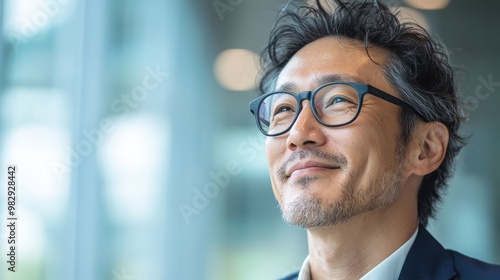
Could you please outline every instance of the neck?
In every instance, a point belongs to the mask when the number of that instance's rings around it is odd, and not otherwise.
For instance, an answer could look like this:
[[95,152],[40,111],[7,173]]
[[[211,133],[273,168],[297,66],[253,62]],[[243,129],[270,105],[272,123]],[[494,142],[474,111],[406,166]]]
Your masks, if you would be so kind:
[[416,209],[403,204],[402,208],[393,206],[388,209],[375,210],[352,218],[347,222],[328,227],[314,228],[308,228],[309,261],[312,279],[316,280],[329,279],[359,279],[404,244],[414,233],[418,225]]

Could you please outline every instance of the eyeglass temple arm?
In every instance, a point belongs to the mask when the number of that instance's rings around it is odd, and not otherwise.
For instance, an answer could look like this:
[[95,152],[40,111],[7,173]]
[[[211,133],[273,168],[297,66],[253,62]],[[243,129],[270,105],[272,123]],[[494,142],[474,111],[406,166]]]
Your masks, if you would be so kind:
[[406,102],[402,100],[384,92],[372,86],[368,86],[368,92],[381,98],[389,102],[402,107],[405,109],[409,110],[414,113],[418,116],[423,120],[427,122],[429,122],[429,120],[410,105]]

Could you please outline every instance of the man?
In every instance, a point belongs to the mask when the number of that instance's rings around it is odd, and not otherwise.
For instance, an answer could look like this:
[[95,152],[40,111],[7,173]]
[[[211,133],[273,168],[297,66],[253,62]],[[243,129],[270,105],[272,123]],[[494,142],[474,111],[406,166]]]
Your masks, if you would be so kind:
[[300,270],[282,279],[500,279],[500,267],[483,263],[442,247],[425,229],[428,219],[432,217],[446,183],[452,172],[452,163],[465,141],[457,134],[461,123],[454,76],[445,48],[417,24],[402,24],[384,4],[376,2],[344,2],[337,0],[332,7],[323,6],[319,0],[312,6],[285,7],[272,31],[269,44],[262,54],[263,75],[260,85],[263,95],[251,102],[250,107],[259,128],[267,136],[266,149],[273,190],[286,222],[307,228],[309,253]]

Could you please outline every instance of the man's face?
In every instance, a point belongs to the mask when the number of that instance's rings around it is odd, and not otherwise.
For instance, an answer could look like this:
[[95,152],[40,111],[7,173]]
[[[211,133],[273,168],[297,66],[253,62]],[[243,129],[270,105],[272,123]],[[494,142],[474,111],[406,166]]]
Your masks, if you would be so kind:
[[[367,93],[364,98],[360,114],[353,123],[340,127],[327,127],[321,124],[315,119],[310,107],[309,101],[303,101],[303,109],[290,131],[283,135],[267,138],[266,150],[274,194],[282,210],[284,219],[289,222],[304,227],[312,227],[334,225],[355,216],[372,211],[381,211],[392,206],[398,196],[398,191],[404,182],[403,173],[404,148],[398,144],[400,132],[399,115],[399,107]],[[362,42],[334,37],[326,37],[308,44],[294,55],[280,74],[277,81],[277,88],[285,86],[296,92],[313,90],[332,77],[341,77],[350,82],[357,82],[369,84],[398,97],[396,91],[385,78],[382,68],[388,57],[387,52],[377,48],[369,48],[370,60]]]

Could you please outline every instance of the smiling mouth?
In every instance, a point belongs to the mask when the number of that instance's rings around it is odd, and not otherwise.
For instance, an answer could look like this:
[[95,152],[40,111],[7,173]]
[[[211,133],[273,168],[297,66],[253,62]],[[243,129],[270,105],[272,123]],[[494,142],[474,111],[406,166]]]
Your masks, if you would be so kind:
[[330,168],[311,166],[313,167],[309,167],[298,169],[292,172],[288,177],[301,176],[313,175],[314,174],[320,172],[332,170],[336,169],[340,169],[338,168]]
[[299,162],[290,167],[288,171],[287,169],[286,176],[287,178],[301,176],[313,175],[319,172],[329,171],[331,170],[340,169],[340,167],[322,163],[316,162]]

